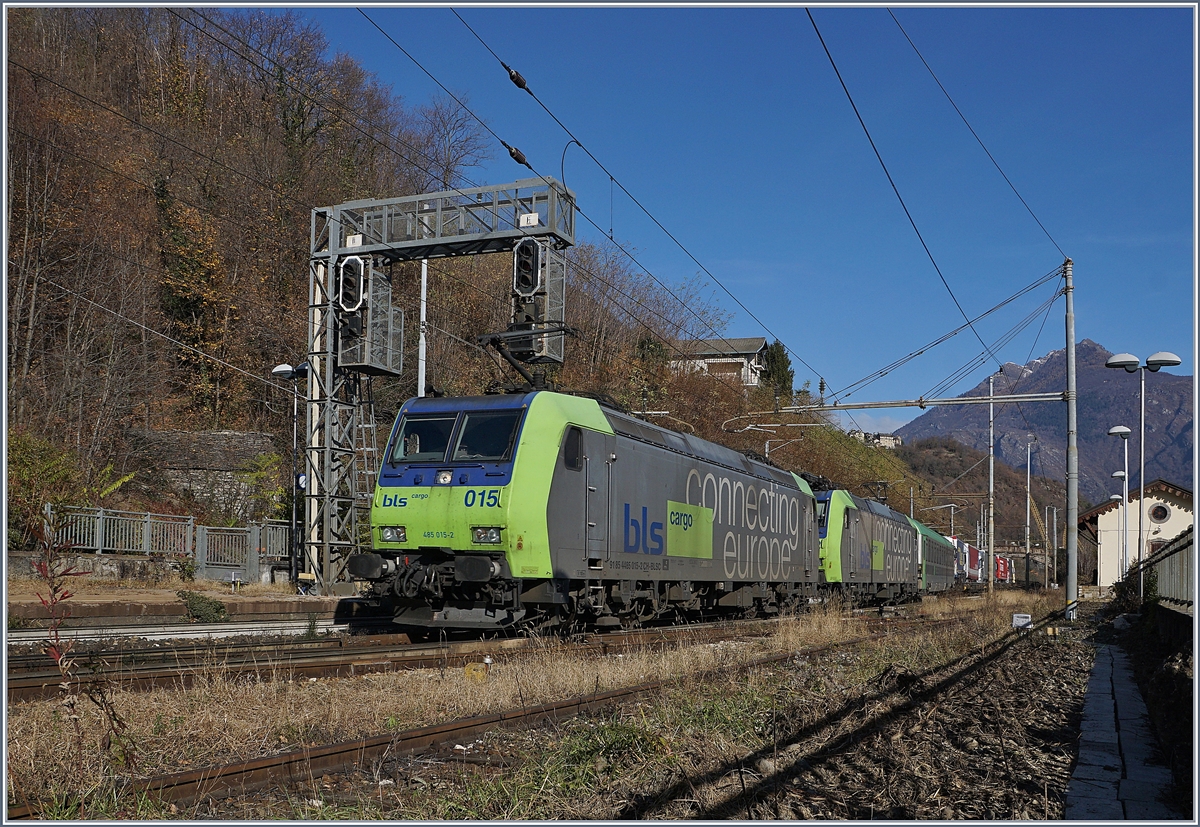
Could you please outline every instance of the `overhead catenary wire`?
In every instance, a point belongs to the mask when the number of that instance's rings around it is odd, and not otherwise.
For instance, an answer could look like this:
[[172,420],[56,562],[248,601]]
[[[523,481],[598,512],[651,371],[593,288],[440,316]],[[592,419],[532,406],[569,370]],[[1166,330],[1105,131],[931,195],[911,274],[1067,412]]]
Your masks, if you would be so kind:
[[947,281],[922,235],[883,159],[862,117],[827,45],[810,11],[806,7],[806,12],[842,88],[893,190],[921,245],[948,293],[969,327],[985,350],[998,365],[1002,365],[999,359],[991,350],[971,323],[968,315]]
[[[768,327],[764,324],[714,276],[633,196],[537,96],[528,86],[527,81],[517,70],[505,63],[477,32],[452,8],[452,12],[500,64],[514,84],[532,97],[560,127],[564,130],[574,143],[578,144],[599,167],[634,203],[711,278],[744,310],[770,333],[774,336]],[[854,111],[899,202],[940,279],[966,323],[965,327],[971,330],[988,355],[1000,366],[1000,360],[979,334],[945,277],[919,230],[862,118],[827,46],[810,12],[806,9],[811,23]],[[537,174],[537,170],[529,164],[523,153],[518,157],[517,151],[501,139],[468,107],[463,104],[428,70],[363,11],[359,9],[360,13],[419,68],[482,125],[508,150],[514,159],[526,166]],[[598,230],[604,230],[581,209],[578,211]],[[797,355],[793,353],[801,363],[816,376],[821,375]],[[630,255],[631,260],[640,267],[640,263]],[[785,351],[792,352],[785,344]]]
[[[626,258],[628,258],[652,279],[657,284],[669,294],[671,298],[677,301],[680,307],[684,308],[685,311],[690,313],[702,324],[707,327],[712,334],[720,341],[725,342],[728,346],[732,347],[730,343],[725,337],[720,335],[707,320],[702,317],[686,302],[673,292],[670,287],[669,287],[657,277],[645,266],[633,254],[617,241],[611,238],[611,231],[610,234],[610,240],[614,246],[616,246],[620,252],[624,253]],[[462,109],[473,117],[482,126],[495,138],[507,148],[511,149],[510,146],[497,136],[496,132],[492,131],[490,127],[489,128],[484,120],[483,120],[461,101],[448,89],[446,89],[442,83],[438,82],[437,78],[423,66],[421,66],[419,61],[417,61],[405,50],[392,38],[376,23],[367,16],[366,12],[359,10],[372,24],[384,34],[398,49],[418,66],[436,83],[453,99]],[[614,284],[598,274],[596,272],[588,270],[587,268],[582,268],[576,264],[577,268],[581,270],[607,286],[617,290],[617,292],[623,295],[627,298],[633,301],[645,311],[653,314],[653,316],[657,317],[669,326],[674,326],[674,319],[668,318],[661,313],[654,310],[654,308],[644,305],[641,300],[625,292]],[[222,26],[205,17],[203,13],[196,12],[200,18],[204,19],[207,22],[214,26],[214,28],[219,29],[240,43],[248,49],[257,54],[265,60],[269,60],[272,62],[277,62],[270,58],[270,56],[264,54],[250,44],[230,32]],[[576,211],[586,220],[602,233],[604,231],[589,215],[576,204]],[[649,327],[643,319],[639,318],[635,312],[630,311],[628,307],[620,307],[629,317],[639,324]],[[358,130],[361,134],[377,143],[385,149],[395,152],[389,145],[381,142],[369,132]],[[664,340],[674,351],[685,358],[691,355],[678,347],[676,343],[672,342],[667,342]],[[322,101],[318,101],[317,98],[309,96],[303,91],[292,84],[287,84],[292,88],[304,95],[309,100],[315,103],[322,103]],[[224,43],[217,38],[211,35],[211,32],[207,32],[197,27],[197,29],[216,42],[222,44],[228,48],[228,44]],[[353,111],[346,108],[340,103],[335,102],[337,107],[346,112],[351,112],[356,115]],[[410,145],[406,144],[417,154],[429,158],[424,153]],[[540,174],[526,161],[520,161],[536,174]],[[416,164],[409,157],[399,156],[405,161]],[[424,172],[427,174],[432,174],[430,170],[417,166]],[[179,17],[194,26],[197,26],[186,18],[175,15]],[[239,55],[242,59],[246,60],[245,55]],[[541,176],[542,180],[546,180],[545,176]],[[448,181],[445,185],[452,186]]]
[[[244,173],[240,173],[239,170],[234,170],[232,169],[234,168],[227,167],[227,168],[231,169],[237,174],[241,174],[239,175],[246,176],[244,177],[248,179],[246,180],[253,180],[252,178]],[[641,320],[636,316],[636,313],[626,310],[626,312],[630,312],[629,313],[630,318],[637,320]],[[255,181],[260,185],[268,187],[272,186],[270,185],[263,184],[263,182],[261,181]],[[202,154],[199,153],[201,152],[197,152],[197,155],[200,157],[204,157],[208,158],[210,156],[206,156]],[[185,146],[185,149],[186,147],[185,145],[179,142],[173,142],[181,146]],[[163,134],[155,132],[157,133],[155,134],[160,134],[161,137],[167,137],[161,135]],[[647,311],[651,310],[649,309],[651,308],[646,308]],[[140,124],[137,126],[145,126]],[[154,130],[151,130],[151,132],[154,132]],[[209,158],[209,160],[212,160],[212,158]],[[192,151],[197,151],[195,150],[189,150]],[[121,113],[117,113],[115,114],[119,114]],[[150,127],[146,127],[144,128],[148,128]],[[112,110],[109,111],[112,112]],[[188,149],[190,149],[190,148],[186,148]],[[625,308],[622,309],[625,310]],[[682,352],[679,353],[682,354]],[[60,83],[59,85],[61,85]],[[73,91],[72,89],[71,91]],[[132,120],[131,122],[133,122]],[[410,162],[412,162],[411,160]],[[180,200],[182,200],[181,198]],[[219,215],[218,217],[220,217]],[[415,167],[415,164],[414,165]],[[678,350],[677,351],[678,353]]]
[[[1051,307],[1058,297],[1057,293],[1037,307],[999,337],[996,342],[997,347],[1002,347],[1006,345],[1032,323],[1046,308]],[[989,353],[983,352],[973,357],[948,378],[926,392],[925,397],[933,397],[982,365],[987,360]]]
[[[679,297],[647,268],[642,265],[632,254],[621,245],[613,241],[614,245],[649,276],[652,280],[658,284],[678,302],[680,306],[698,319],[702,324],[706,325],[713,334],[727,344],[731,344],[715,330],[708,321],[699,316],[689,304]],[[634,302],[645,311],[654,315],[671,327],[675,325],[674,320],[647,306],[638,298],[622,290],[617,286],[596,273],[576,264],[577,269],[605,284],[630,300]],[[347,119],[347,123],[354,127],[360,134],[396,155],[404,161],[413,165],[432,177],[434,173],[428,169],[420,166],[411,158],[400,154],[392,147],[386,143],[381,141],[373,134],[358,127],[351,121]],[[222,31],[265,60],[270,61],[278,66],[278,62],[235,35],[209,18],[198,12],[193,12],[198,16],[214,27]],[[512,148],[503,141],[476,115],[443,86],[439,82],[439,86],[449,95],[466,111],[482,125],[507,148]],[[229,45],[203,29],[187,18],[173,11],[168,10],[181,20],[192,26],[215,42],[228,49]],[[285,84],[312,102],[328,106],[330,102],[320,100],[307,94],[296,85],[285,81]],[[629,317],[645,327],[650,328],[648,324],[635,313],[627,308],[621,307],[622,311],[626,313]],[[669,342],[664,338],[665,342],[685,359],[691,355],[682,350],[673,342]],[[601,229],[585,212],[576,205],[576,210],[591,224],[599,230]],[[431,160],[427,154],[403,141],[399,141],[415,153]],[[357,113],[354,113],[338,102],[333,100],[332,105],[343,112],[349,112],[357,117]],[[230,50],[244,61],[251,62],[245,55],[238,54],[236,50]],[[444,184],[461,194],[466,195],[452,186],[453,184],[442,179]],[[403,48],[396,44],[399,49],[412,59],[414,63],[418,63]],[[422,70],[437,82],[435,77],[421,66]],[[536,170],[526,162],[522,161],[528,167],[537,174]],[[189,150],[194,152],[201,157],[208,157],[194,150]],[[514,224],[512,229],[521,229]],[[300,204],[311,210],[311,206]],[[548,180],[543,175],[543,180]]]
[[[838,390],[837,395],[843,398],[866,387],[891,372],[957,335],[968,328],[963,324],[884,367]],[[1061,273],[1061,266],[1031,283],[974,318],[971,322],[977,322],[987,317],[1054,278],[1059,277]]]
[[[11,64],[53,85],[90,103],[101,110],[117,116],[134,126],[155,135],[260,187],[298,205],[307,210],[312,210],[313,206],[281,192],[277,188],[202,152],[147,125],[97,101],[92,98],[23,65],[9,57]],[[599,274],[586,268],[576,265],[578,269],[626,297],[644,310],[671,326],[674,320],[649,307],[636,297],[629,294]],[[616,303],[629,317],[650,330],[649,325],[631,309]],[[668,338],[664,338],[663,342],[683,358],[691,358],[689,354]]]
[[[98,168],[108,173],[153,192],[153,186],[124,174],[92,159],[86,158],[46,140],[15,129],[17,133]],[[133,323],[153,334],[169,341],[219,364],[249,375],[256,375],[161,332],[130,319]],[[487,293],[470,281],[459,278],[447,269],[434,266],[435,271],[450,279],[474,290],[494,302],[502,303],[504,299]],[[106,257],[144,270],[162,275],[164,271],[159,267],[136,261],[108,252]],[[120,318],[129,318],[51,280],[52,285],[79,297]],[[449,331],[433,326],[435,330],[471,347],[485,352],[494,363],[495,359],[489,351],[479,345],[460,338]],[[613,302],[639,324],[644,324],[633,312],[618,302]],[[284,311],[281,315],[306,324],[308,318]],[[713,379],[733,390],[739,390],[715,375]],[[619,360],[632,367],[638,366],[630,360],[617,356]],[[200,207],[181,198],[176,198],[179,202],[196,208]],[[607,283],[611,287],[626,296],[617,286]],[[383,351],[390,352],[391,348],[383,344]],[[233,221],[222,216],[216,216],[219,220]]]
[[[580,143],[570,131],[529,88],[523,77],[517,72],[502,61],[484,40],[472,29],[455,10],[455,14],[471,32],[488,50],[498,61],[509,75],[514,84],[523,89],[535,99],[539,104],[572,138],[572,142],[579,144],[582,149],[607,173],[608,171],[581,142]],[[360,9],[360,12],[378,29],[404,54],[428,76],[444,90],[460,107],[474,118],[498,140],[507,148],[511,149],[510,145],[500,139],[498,135],[469,108],[434,77],[432,73],[422,65],[408,52],[404,49],[373,20]],[[703,324],[709,327],[710,331],[715,334],[717,339],[724,342],[728,345],[729,341],[719,334],[711,326],[706,319],[702,318],[685,302],[681,299],[665,284],[655,276],[648,268],[644,267],[636,257],[621,245],[611,238],[611,229],[609,235],[615,246],[635,264],[649,275],[649,277],[657,283],[683,307],[694,316]],[[262,59],[279,65],[277,61],[254,47],[246,41],[234,34],[224,27],[202,14],[196,11],[197,16],[204,20],[209,24],[223,32],[256,54]],[[412,164],[433,178],[433,173],[426,168],[422,167],[411,157],[406,157],[397,153],[395,149],[388,144],[380,141],[373,133],[361,129],[349,118],[347,122],[358,131],[370,140],[371,140],[397,155],[407,162]],[[640,300],[622,291],[596,274],[590,273],[600,281],[617,290],[627,297],[636,302],[640,307],[666,321],[668,320],[651,308],[645,306]],[[222,41],[203,28],[198,26],[191,20],[176,13],[176,16],[188,23],[204,34],[215,42],[227,48],[230,48],[228,44]],[[309,95],[297,86],[289,83],[289,86],[311,101],[328,106],[330,102],[320,101],[314,97]],[[575,207],[581,216],[599,231],[603,233],[603,229],[581,208]],[[429,158],[421,150],[408,144],[401,140],[399,142],[405,145],[416,154]],[[644,321],[639,320],[636,314],[630,311],[626,308],[620,308],[625,312],[633,319],[644,325]],[[333,101],[333,107],[345,112],[349,112],[347,108],[339,102]],[[628,191],[622,184],[622,190],[636,202],[640,208],[645,209]],[[231,49],[232,52],[248,62],[252,62],[244,55],[238,54],[236,50]],[[674,343],[669,343],[681,356],[686,356],[687,354],[674,347]],[[536,174],[538,172],[526,161],[521,161]],[[800,361],[812,370],[811,366],[800,359]],[[357,113],[350,112],[356,118],[357,118]],[[835,397],[836,399],[840,392],[836,392]],[[450,182],[444,182],[449,186]],[[653,215],[649,216],[653,219]],[[783,346],[787,349],[786,345]]]
[[[525,155],[502,139],[485,121],[455,95],[431,72],[408,51],[401,46],[391,35],[366,13],[363,9],[359,8],[358,11],[390,42],[441,89],[446,94],[468,114],[474,119],[506,149],[514,160],[530,169],[532,172],[548,182],[549,179],[532,166]],[[693,315],[709,328],[711,332],[715,333],[717,338],[723,341],[728,345],[730,343],[714,329],[712,328],[710,323],[700,317],[690,306],[671,291],[670,288],[654,275],[649,269],[645,267],[622,245],[616,242],[610,236],[610,241],[627,257],[640,268],[673,297],[679,302],[680,306]],[[576,211],[583,216],[586,221],[602,233],[604,232],[602,227],[587,214],[583,209],[576,205]],[[731,293],[722,285],[719,285],[740,305],[757,321],[759,320]],[[817,372],[810,367],[802,358],[789,349],[784,344],[785,350],[796,356],[797,360],[813,371],[815,376]],[[719,282],[699,261],[692,257],[695,262],[716,282],[720,284]],[[519,74],[514,71],[510,78],[515,77],[520,78],[520,85],[524,85],[524,80]],[[672,344],[672,347],[683,356],[690,356]],[[678,244],[679,242],[660,224],[659,226]],[[582,144],[572,136],[572,139],[582,147]],[[502,65],[506,66],[506,71],[510,71],[504,63],[500,61]],[[524,86],[529,94],[534,94]],[[690,252],[683,248],[688,255],[691,256]],[[571,134],[564,125],[564,130]],[[766,330],[774,336],[769,329]],[[559,126],[562,126],[561,121]],[[620,186],[619,181],[617,186]],[[630,195],[631,199],[634,196]],[[763,329],[766,329],[765,324]],[[777,336],[774,337],[779,340]],[[587,151],[586,147],[583,148]],[[589,156],[592,154],[589,152]]]
[[[502,60],[486,42],[455,9],[451,8],[452,12],[499,63],[508,74],[514,85],[525,91],[588,156],[609,178],[611,184],[615,184],[663,233],[745,312],[771,336],[782,344],[787,352],[818,378],[822,375],[798,354],[790,348],[701,262],[696,257],[677,237],[666,228],[577,137],[529,87],[524,77]],[[603,228],[580,210],[581,214],[598,230],[603,233]],[[641,267],[640,263],[622,247],[622,251]],[[612,241],[612,232],[610,227],[609,236]],[[670,289],[659,282],[665,289]]]
[[[1006,183],[1038,226],[1065,260],[1067,255],[1015,186],[971,124],[898,19],[892,9],[888,8],[887,11],[919,59],[953,108]],[[1046,323],[1043,319],[1043,324],[1031,347],[1025,363],[1030,359]],[[1032,430],[1024,411],[1019,403],[1015,403],[1027,427]],[[1019,377],[1013,388],[1020,382]],[[1047,307],[1047,318],[1049,312]]]
[[1063,258],[1068,257],[1029,205],[1003,170],[940,80],[919,49],[889,7],[888,12],[905,38],[957,113],[1010,188]]

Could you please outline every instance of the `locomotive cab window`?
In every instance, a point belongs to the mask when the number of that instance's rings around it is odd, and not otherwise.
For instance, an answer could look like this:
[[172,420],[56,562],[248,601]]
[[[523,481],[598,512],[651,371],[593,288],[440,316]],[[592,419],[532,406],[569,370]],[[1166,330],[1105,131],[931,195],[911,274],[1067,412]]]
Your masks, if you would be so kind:
[[572,427],[567,429],[564,441],[563,454],[565,467],[571,470],[581,470],[583,466],[582,441],[582,434],[579,428]]
[[443,461],[457,416],[453,414],[447,415],[419,416],[414,417],[404,416],[394,446],[390,460],[392,464],[404,462],[438,462]]
[[508,410],[506,411],[479,411],[466,413],[452,457],[452,461],[486,461],[495,462],[507,460],[511,457],[521,416],[521,410]]

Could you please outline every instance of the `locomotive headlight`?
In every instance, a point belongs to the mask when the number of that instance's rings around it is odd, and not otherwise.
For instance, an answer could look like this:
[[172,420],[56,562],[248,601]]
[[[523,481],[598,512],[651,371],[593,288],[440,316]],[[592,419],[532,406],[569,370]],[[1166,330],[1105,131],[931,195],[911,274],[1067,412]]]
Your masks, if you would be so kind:
[[442,470],[437,472],[436,477],[436,483],[442,485],[450,484],[454,473],[450,470]]
[[498,527],[475,527],[473,530],[473,542],[483,544],[499,544],[501,541],[501,529]]
[[402,543],[406,542],[406,529],[402,526],[382,526],[380,529],[382,541],[388,543]]

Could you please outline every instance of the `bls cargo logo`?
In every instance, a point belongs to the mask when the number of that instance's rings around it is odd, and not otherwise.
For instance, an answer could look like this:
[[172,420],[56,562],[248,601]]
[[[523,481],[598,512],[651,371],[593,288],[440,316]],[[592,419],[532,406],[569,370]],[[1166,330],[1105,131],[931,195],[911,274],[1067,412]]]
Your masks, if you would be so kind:
[[641,507],[641,521],[631,515],[631,507],[627,502],[624,506],[624,552],[629,553],[662,554],[664,550],[664,543],[662,533],[664,526],[662,522],[648,522],[648,507]]
[[676,510],[672,510],[669,514],[669,521],[672,526],[679,526],[684,533],[691,528],[693,524],[693,517],[691,514]]
[[629,553],[640,553],[712,560],[713,554],[713,509],[668,500],[666,504],[667,524],[649,521],[648,508],[642,506],[640,521],[627,503],[624,507],[624,552]]
[[384,494],[382,497],[381,507],[406,507],[408,498],[397,495]]

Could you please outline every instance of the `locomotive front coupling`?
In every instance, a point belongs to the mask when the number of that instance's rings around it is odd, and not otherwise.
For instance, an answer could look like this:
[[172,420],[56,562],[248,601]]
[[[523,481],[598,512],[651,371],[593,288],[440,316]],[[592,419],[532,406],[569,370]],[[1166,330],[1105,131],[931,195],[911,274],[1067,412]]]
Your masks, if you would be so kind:
[[501,599],[514,585],[502,577],[504,567],[501,561],[480,555],[446,553],[407,555],[396,558],[385,557],[377,553],[354,554],[348,558],[347,569],[352,577],[380,584],[389,583],[396,597],[411,599],[441,599],[451,594],[467,591],[483,591]]

